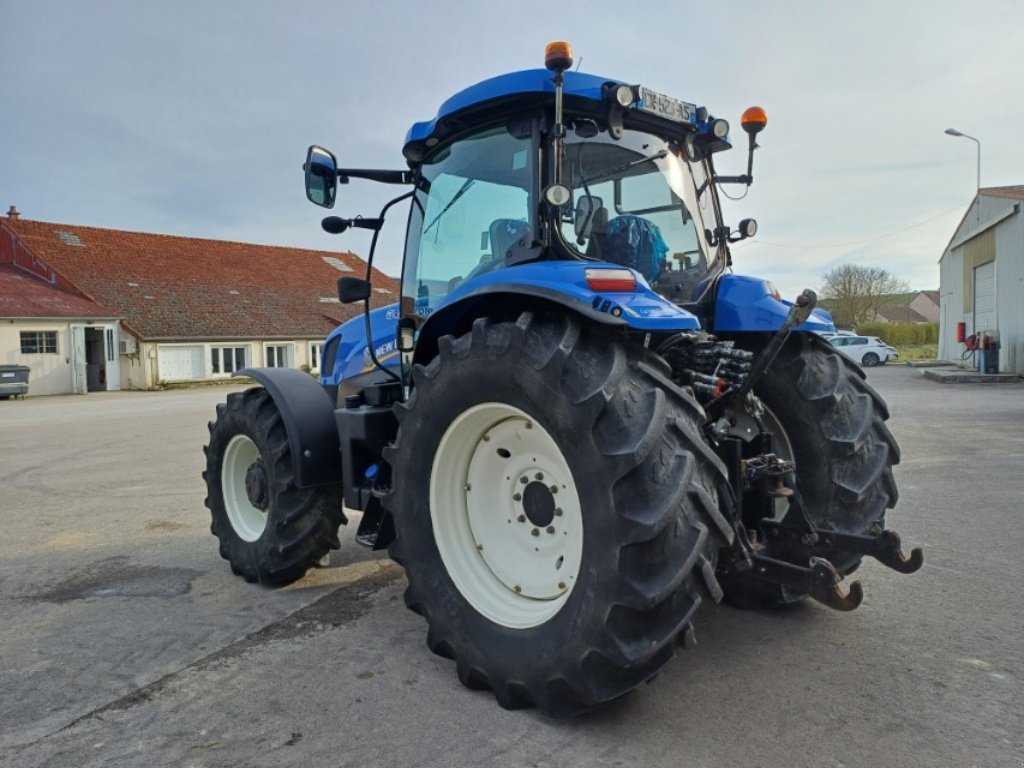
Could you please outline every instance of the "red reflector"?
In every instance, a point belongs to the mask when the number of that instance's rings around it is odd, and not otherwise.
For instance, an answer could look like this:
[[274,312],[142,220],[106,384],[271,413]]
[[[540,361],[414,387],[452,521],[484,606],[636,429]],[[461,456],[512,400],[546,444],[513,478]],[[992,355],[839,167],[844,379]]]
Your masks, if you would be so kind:
[[629,269],[599,269],[585,269],[585,275],[587,284],[590,289],[596,292],[631,292],[636,290],[637,283],[634,275]]

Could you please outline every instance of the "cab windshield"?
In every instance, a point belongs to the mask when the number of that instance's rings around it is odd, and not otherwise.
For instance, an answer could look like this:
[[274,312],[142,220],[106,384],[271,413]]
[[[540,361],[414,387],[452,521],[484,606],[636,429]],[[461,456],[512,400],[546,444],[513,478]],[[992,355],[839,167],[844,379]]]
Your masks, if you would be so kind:
[[532,137],[518,138],[503,126],[481,131],[459,139],[424,162],[408,228],[403,295],[417,300],[418,314],[428,313],[433,298],[444,296],[463,280],[505,265],[522,249],[528,249],[533,241],[530,216],[535,165],[531,157]]
[[567,134],[562,179],[572,190],[573,202],[561,217],[560,234],[567,248],[586,258],[611,262],[638,270],[658,292],[677,302],[692,301],[694,288],[709,272],[709,259],[714,257],[705,240],[705,227],[714,227],[713,195],[707,189],[705,167],[701,161],[687,161],[682,148],[653,135],[636,131],[625,131],[619,140],[589,121],[577,125]]

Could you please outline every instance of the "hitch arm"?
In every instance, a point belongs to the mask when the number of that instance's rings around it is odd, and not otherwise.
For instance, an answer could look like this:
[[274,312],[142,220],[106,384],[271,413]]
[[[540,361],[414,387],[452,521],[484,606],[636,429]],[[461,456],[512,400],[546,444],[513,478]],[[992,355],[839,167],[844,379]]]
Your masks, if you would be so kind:
[[[841,586],[842,578],[835,568],[827,559],[812,556],[808,566],[802,566],[769,557],[758,552],[750,554],[749,572],[759,579],[779,585],[795,593],[806,594],[825,605],[839,611],[851,611],[859,607],[863,598],[863,590],[859,581],[855,581],[849,584],[847,593],[843,591]],[[747,564],[741,561],[738,568],[731,565],[722,565],[721,569],[726,576],[734,568],[738,575]]]
[[871,556],[890,568],[904,574],[915,573],[923,565],[923,550],[915,547],[908,556],[902,552],[900,537],[894,531],[884,530],[876,535],[859,535],[814,528],[804,531],[780,521],[762,520],[761,527],[767,537],[799,546],[821,556],[834,555],[838,553],[855,553]]

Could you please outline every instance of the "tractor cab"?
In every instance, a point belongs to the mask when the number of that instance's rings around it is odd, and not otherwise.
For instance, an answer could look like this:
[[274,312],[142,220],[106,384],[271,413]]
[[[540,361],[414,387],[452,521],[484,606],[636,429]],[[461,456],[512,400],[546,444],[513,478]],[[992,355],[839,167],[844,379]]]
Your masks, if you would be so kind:
[[[307,194],[312,202],[330,208],[334,202],[334,179],[362,178],[411,184],[411,200],[404,256],[401,303],[395,312],[408,339],[398,346],[414,348],[424,325],[443,310],[446,318],[428,338],[458,328],[458,318],[475,314],[472,303],[485,293],[492,304],[508,298],[518,311],[525,300],[552,301],[582,312],[592,308],[615,317],[640,318],[630,326],[644,332],[698,327],[696,306],[709,303],[712,279],[729,265],[728,242],[754,234],[754,221],[744,220],[735,234],[723,223],[715,184],[751,182],[748,176],[716,177],[711,156],[730,147],[728,122],[710,116],[706,109],[653,91],[644,86],[567,70],[573,58],[567,44],[555,43],[546,50],[545,68],[505,74],[473,85],[444,102],[433,119],[412,125],[402,150],[410,171],[339,170],[330,151],[311,146],[306,164]],[[752,155],[755,135],[767,123],[762,111],[755,107],[743,116]],[[383,220],[327,218],[324,227],[339,232],[337,223],[376,228]],[[362,298],[369,294],[368,285],[341,298]],[[548,266],[544,273],[520,269],[527,264]],[[564,263],[565,269],[552,270],[550,262]]]

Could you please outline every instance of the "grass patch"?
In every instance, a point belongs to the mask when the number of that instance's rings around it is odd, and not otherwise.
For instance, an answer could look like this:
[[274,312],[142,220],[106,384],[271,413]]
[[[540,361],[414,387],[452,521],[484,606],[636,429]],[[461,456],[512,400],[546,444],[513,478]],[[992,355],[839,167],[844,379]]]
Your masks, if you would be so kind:
[[937,343],[929,343],[925,344],[915,344],[896,346],[899,353],[899,360],[903,362],[921,360],[933,360],[937,358]]

